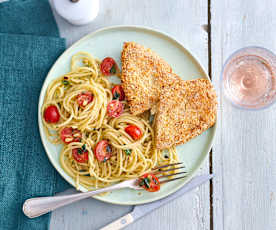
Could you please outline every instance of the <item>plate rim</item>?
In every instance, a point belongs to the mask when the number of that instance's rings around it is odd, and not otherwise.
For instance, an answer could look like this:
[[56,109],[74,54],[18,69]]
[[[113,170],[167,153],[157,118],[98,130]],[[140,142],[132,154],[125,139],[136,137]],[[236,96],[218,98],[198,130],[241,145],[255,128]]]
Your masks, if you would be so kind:
[[[44,132],[42,123],[39,122],[42,118],[41,113],[41,109],[39,105],[43,102],[44,98],[42,94],[48,86],[46,83],[46,81],[53,70],[53,68],[59,60],[63,58],[70,50],[90,37],[94,36],[98,33],[104,32],[110,30],[122,29],[143,30],[160,35],[173,42],[183,49],[186,53],[192,57],[193,61],[204,74],[207,79],[211,82],[210,78],[205,69],[197,57],[178,40],[174,36],[167,33],[154,28],[138,25],[115,25],[113,26],[107,26],[96,30],[87,34],[75,42],[64,50],[64,51],[56,60],[52,65],[45,78],[42,85],[39,97],[38,104],[38,124],[39,128],[40,138],[47,156],[52,165],[62,178],[76,189],[75,185],[66,179],[62,172],[56,168],[54,163],[46,147],[47,146],[42,136],[42,132]],[[168,196],[177,191],[187,184],[195,175],[199,170],[201,166],[205,163],[208,156],[213,145],[217,131],[217,119],[216,123],[211,127],[213,130],[210,141],[206,148],[206,152],[201,160],[194,169],[192,173],[188,174],[186,178],[185,183],[181,184],[170,190],[165,194],[158,197],[154,197],[148,201],[128,202],[122,203],[114,201],[107,200],[102,196],[97,195],[92,197],[92,198],[108,203],[118,205],[137,205],[149,203],[162,199]]]

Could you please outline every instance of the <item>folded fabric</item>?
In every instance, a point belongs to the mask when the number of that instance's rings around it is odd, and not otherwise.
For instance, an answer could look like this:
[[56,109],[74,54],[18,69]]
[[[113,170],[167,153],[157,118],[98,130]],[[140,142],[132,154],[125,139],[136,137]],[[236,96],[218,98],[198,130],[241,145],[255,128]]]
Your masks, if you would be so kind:
[[59,38],[59,33],[51,9],[47,0],[10,0],[0,4],[0,127],[1,131],[0,140],[0,230],[17,230],[48,229],[50,217],[50,215],[46,215],[33,219],[26,218],[22,211],[22,205],[25,200],[31,197],[53,195],[70,187],[60,176],[52,166],[49,161],[41,143],[39,134],[37,117],[38,107],[37,109],[39,95],[43,82],[51,66],[57,58],[65,49],[65,43],[64,39]]
[[44,37],[24,35],[16,35],[0,34],[0,127],[1,131],[0,144],[0,218],[0,229],[48,229],[49,214],[35,219],[29,219],[25,217],[22,211],[22,203],[28,198],[35,196],[39,196],[52,195],[56,192],[62,191],[69,186],[57,173],[51,165],[41,144],[37,122],[37,108],[39,95],[42,84],[47,73],[52,64],[64,49],[65,45],[64,40],[59,38]]
[[49,4],[47,0],[11,0],[0,3],[0,33],[26,34],[36,35],[43,36],[54,36],[59,37],[59,32]]

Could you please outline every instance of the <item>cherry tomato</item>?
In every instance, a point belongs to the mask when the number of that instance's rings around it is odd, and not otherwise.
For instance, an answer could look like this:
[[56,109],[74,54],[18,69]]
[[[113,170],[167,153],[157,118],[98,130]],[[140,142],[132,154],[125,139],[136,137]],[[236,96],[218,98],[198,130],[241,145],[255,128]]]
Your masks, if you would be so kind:
[[58,110],[56,106],[55,105],[51,105],[47,107],[44,112],[44,118],[46,122],[51,123],[57,123],[59,121],[60,115]]
[[107,140],[102,140],[98,142],[94,150],[95,157],[96,157],[98,161],[103,162],[107,161],[112,155],[112,149],[111,144],[110,146]]
[[129,134],[132,138],[134,140],[139,140],[142,136],[142,132],[139,127],[138,127],[134,125],[130,125],[125,128],[125,132]]
[[116,100],[112,100],[112,101],[108,103],[107,108],[107,112],[108,116],[113,117],[118,117],[122,114],[123,110],[123,105],[120,101]]
[[113,100],[114,99],[120,99],[118,100],[123,101],[125,99],[125,95],[123,89],[121,85],[115,85],[112,89]]
[[88,151],[86,150],[81,149],[83,148],[76,148],[72,150],[72,153],[73,157],[77,162],[82,163],[86,163],[88,160]]
[[80,106],[84,107],[93,101],[93,94],[91,92],[87,91],[85,92],[83,92],[77,95],[77,102]]
[[81,140],[81,133],[78,129],[74,129],[71,127],[66,127],[62,129],[60,133],[60,136],[62,140],[65,144],[68,144],[72,142],[80,142]]
[[117,67],[116,63],[114,59],[110,57],[106,57],[101,63],[100,67],[101,71],[104,74],[102,75],[109,76],[115,74],[116,74],[117,68]]
[[150,173],[147,173],[145,174],[139,178],[138,184],[146,190],[150,192],[155,192],[160,190],[160,183],[158,179],[154,174]]

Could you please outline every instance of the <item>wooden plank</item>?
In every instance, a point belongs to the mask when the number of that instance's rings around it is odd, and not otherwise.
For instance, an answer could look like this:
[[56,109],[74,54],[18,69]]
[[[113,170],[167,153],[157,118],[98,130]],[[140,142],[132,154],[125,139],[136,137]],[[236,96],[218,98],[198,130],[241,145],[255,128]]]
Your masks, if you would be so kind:
[[229,0],[219,1],[211,0],[211,39],[212,61],[212,78],[219,93],[219,108],[218,131],[213,149],[213,169],[216,176],[213,183],[213,191],[214,230],[247,229],[253,230],[268,229],[276,229],[276,152],[276,105],[261,111],[245,111],[234,108],[228,103],[223,95],[220,79],[220,74],[223,64],[228,56],[236,50],[242,47],[252,45],[262,46],[270,49],[276,53],[275,33],[276,19],[275,8],[276,10],[276,0],[270,0],[263,1],[253,0],[234,1]]
[[[73,27],[59,17],[56,17],[60,30],[62,36],[66,38],[68,46],[89,32],[106,26],[122,24],[143,25],[159,29],[173,35],[198,57],[202,64],[207,70],[208,64],[208,34],[202,29],[202,25],[207,24],[208,5],[206,0],[192,1],[188,1],[174,0],[176,1],[144,0],[121,1],[115,0],[102,0],[99,15],[95,21],[89,25],[80,27]],[[209,183],[206,184],[174,202],[163,207],[126,228],[134,230],[147,229],[154,229],[158,230],[169,229],[209,230],[210,222],[210,218],[209,211],[210,207],[209,196]],[[90,199],[56,211],[52,214],[51,229],[75,229],[90,230],[98,228],[121,216],[131,209],[131,207],[114,206]],[[209,165],[207,161],[200,173],[208,173],[209,169]]]

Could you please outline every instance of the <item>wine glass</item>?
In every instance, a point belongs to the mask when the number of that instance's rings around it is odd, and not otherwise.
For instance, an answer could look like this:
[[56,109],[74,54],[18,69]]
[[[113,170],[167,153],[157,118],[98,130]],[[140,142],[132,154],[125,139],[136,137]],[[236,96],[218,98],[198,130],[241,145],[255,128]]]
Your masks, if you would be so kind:
[[268,107],[276,101],[276,56],[270,51],[264,48],[258,47],[245,47],[234,52],[227,60],[223,67],[221,75],[224,92],[227,98],[237,107],[247,109],[262,109]]

